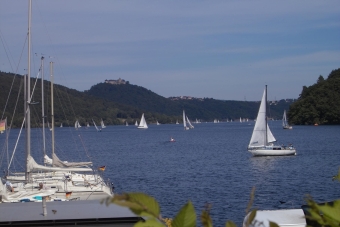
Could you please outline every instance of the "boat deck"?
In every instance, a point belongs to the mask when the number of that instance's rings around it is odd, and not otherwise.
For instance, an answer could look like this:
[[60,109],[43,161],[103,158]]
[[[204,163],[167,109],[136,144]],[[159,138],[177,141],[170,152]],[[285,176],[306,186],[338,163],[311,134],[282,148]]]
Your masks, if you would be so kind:
[[76,201],[54,202],[46,202],[47,215],[43,217],[43,209],[42,202],[12,203],[4,203],[0,204],[0,226],[69,226],[73,225],[82,226],[133,226],[137,221],[142,219],[133,214],[129,209],[112,204],[108,206],[101,204],[99,200],[90,200],[86,201]]

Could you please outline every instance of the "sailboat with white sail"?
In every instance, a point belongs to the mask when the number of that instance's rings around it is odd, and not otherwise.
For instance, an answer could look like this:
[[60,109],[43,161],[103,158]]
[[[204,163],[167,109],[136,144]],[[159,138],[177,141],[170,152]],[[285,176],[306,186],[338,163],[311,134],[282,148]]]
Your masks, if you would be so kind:
[[176,124],[179,124],[178,120],[176,120]]
[[187,127],[186,122],[186,117],[184,109],[183,112],[183,120],[184,130],[189,130],[189,127]]
[[92,121],[97,131],[97,132],[101,132],[101,128],[98,128],[94,120],[92,118]]
[[126,121],[125,125],[128,126],[129,126],[128,122]]
[[103,119],[101,119],[100,125],[101,123],[101,128],[106,128],[105,124],[104,123]]
[[80,124],[78,120],[76,120],[75,125],[76,126],[74,126],[76,130],[82,127]]
[[144,114],[143,112],[140,123],[138,127],[138,129],[147,129],[148,128],[144,115]]
[[252,153],[255,156],[273,156],[292,155],[296,155],[296,149],[291,145],[287,147],[284,146],[274,145],[274,143],[276,140],[271,131],[268,125],[267,120],[267,86],[266,86],[263,94],[258,114],[250,142],[248,146],[248,151]]
[[156,120],[156,125],[160,125],[161,124],[157,121],[159,120]]
[[[31,1],[29,1],[29,18],[28,41],[28,67],[27,74],[24,78],[25,82],[24,109],[25,116],[21,128],[22,130],[24,123],[26,132],[25,134],[26,144],[25,149],[26,159],[26,166],[24,174],[14,173],[14,175],[9,171],[13,158],[12,156],[7,168],[6,180],[12,180],[18,182],[13,184],[13,190],[8,194],[9,202],[14,202],[13,197],[17,198],[24,194],[28,195],[28,191],[30,191],[30,197],[35,193],[40,194],[40,197],[49,195],[57,197],[71,198],[68,196],[78,197],[82,199],[95,199],[104,198],[112,194],[111,190],[104,182],[100,175],[94,173],[92,168],[87,167],[93,163],[91,162],[84,162],[80,163],[64,162],[60,161],[55,154],[54,149],[54,120],[53,97],[53,87],[52,72],[51,75],[51,94],[52,140],[52,161],[51,165],[40,165],[36,163],[31,154],[31,114],[30,109],[32,104],[38,104],[31,101],[33,96],[34,90],[31,92],[30,60],[31,56],[31,40],[30,36],[31,26]],[[94,174],[78,174],[79,172],[90,172]],[[51,189],[49,192],[47,188]],[[13,154],[14,155],[15,151],[14,149]]]
[[138,123],[136,119],[135,126],[138,126]]
[[286,114],[286,110],[284,110],[283,118],[282,121],[283,129],[292,129],[292,126],[289,125],[287,119]]
[[194,127],[191,123],[187,115],[186,118],[186,119],[190,129],[193,129]]

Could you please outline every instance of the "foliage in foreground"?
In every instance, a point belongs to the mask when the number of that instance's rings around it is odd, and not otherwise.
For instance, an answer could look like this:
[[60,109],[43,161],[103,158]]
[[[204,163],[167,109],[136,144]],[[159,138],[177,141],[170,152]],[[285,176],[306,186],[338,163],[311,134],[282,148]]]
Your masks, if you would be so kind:
[[[157,201],[152,197],[143,193],[135,192],[137,193],[126,193],[107,198],[105,202],[108,205],[112,203],[129,208],[133,213],[146,220],[139,221],[133,226],[136,227],[193,227],[197,226],[196,220],[198,219],[193,205],[190,200],[184,205],[173,219],[169,218],[163,218],[160,213],[160,207]],[[316,222],[319,226],[340,227],[340,199],[329,203],[319,204],[313,201],[311,197],[307,197],[307,204],[309,207],[309,215],[306,215],[307,223],[312,223],[307,226],[313,226]],[[247,226],[266,226],[263,222],[258,222],[255,218],[257,210],[252,208],[254,197],[255,188],[253,188],[246,211],[248,218],[244,224]],[[200,217],[201,223],[203,227],[213,227],[213,223],[210,214],[211,205],[207,204]],[[224,227],[236,227],[233,221],[227,221]],[[278,224],[269,221],[269,227],[278,227]],[[340,167],[339,172],[333,179],[340,181]]]

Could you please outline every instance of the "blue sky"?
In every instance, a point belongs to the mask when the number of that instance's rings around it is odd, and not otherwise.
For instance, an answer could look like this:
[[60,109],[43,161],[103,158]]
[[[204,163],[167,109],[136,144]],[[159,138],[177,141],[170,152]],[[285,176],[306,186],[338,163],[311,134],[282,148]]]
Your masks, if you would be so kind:
[[[52,59],[55,63],[55,82],[81,91],[90,89],[90,87],[105,80],[122,78],[165,97],[181,95],[229,100],[260,100],[266,83],[268,87],[268,99],[298,98],[304,85],[309,86],[315,83],[319,75],[327,77],[332,70],[340,68],[340,0],[321,1],[317,0],[287,1],[260,0],[256,1],[238,1],[234,0],[216,1],[119,1],[62,0],[54,1],[33,0],[32,43],[33,61],[32,77],[36,75],[39,67],[41,54],[46,57],[45,66]],[[27,32],[27,11],[28,1],[0,0],[0,71],[24,73],[27,66],[27,50],[24,46]],[[44,68],[47,76],[48,68]]]

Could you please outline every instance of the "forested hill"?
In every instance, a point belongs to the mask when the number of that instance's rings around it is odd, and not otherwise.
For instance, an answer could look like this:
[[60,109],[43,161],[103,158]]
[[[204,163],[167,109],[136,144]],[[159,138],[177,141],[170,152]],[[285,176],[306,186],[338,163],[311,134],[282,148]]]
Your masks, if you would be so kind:
[[291,105],[291,107],[288,113],[288,117],[291,123],[301,125],[308,124],[306,125],[319,124],[340,124],[340,68],[332,71],[326,80],[321,74],[314,85],[308,87],[304,86],[301,94],[297,101]]
[[[195,118],[207,121],[211,121],[214,119],[224,120],[232,118],[233,119],[245,118],[254,119],[256,118],[259,106],[259,102],[235,101],[225,101],[213,99],[212,98],[172,99],[163,97],[147,89],[136,85],[126,84],[119,84],[99,83],[99,84],[92,86],[91,89],[84,92],[87,94],[102,98],[109,101],[131,105],[150,112],[173,116],[178,116],[181,118],[182,111],[185,110],[188,116],[194,120]],[[281,119],[283,114],[284,109],[288,110],[292,100],[289,101],[281,100],[277,102],[273,102],[269,109],[271,118]]]
[[[54,85],[54,100],[55,122],[58,127],[62,122],[64,126],[73,126],[76,119],[83,125],[88,122],[92,125],[92,119],[98,123],[101,118],[107,125],[118,124],[122,124],[126,121],[131,124],[140,119],[142,113],[145,113],[145,117],[148,123],[155,123],[157,119],[161,123],[173,123],[177,121],[182,122],[182,112],[184,109],[191,120],[199,119],[202,121],[212,121],[215,119],[222,121],[228,119],[238,120],[240,117],[243,118],[255,119],[259,108],[259,102],[235,101],[225,101],[208,98],[201,99],[197,98],[187,99],[172,99],[163,97],[151,91],[137,85],[125,84],[116,85],[104,83],[100,83],[91,87],[88,91],[82,92],[59,85]],[[0,71],[0,115],[6,118],[11,121],[16,106],[12,127],[20,127],[23,119],[23,78],[20,74],[15,76],[11,73],[5,73]],[[40,104],[35,105],[31,105],[32,127],[40,127],[42,122],[41,105],[41,80],[39,79],[36,86],[32,100]],[[291,103],[284,100],[276,102],[271,102],[269,116],[281,120],[284,108],[288,110]],[[45,111],[46,121],[51,122],[50,91],[50,82],[44,80],[45,94]],[[31,89],[32,91],[36,79],[31,78]],[[13,85],[12,92],[9,92],[13,81],[15,78]],[[6,103],[8,95],[9,95],[7,107]],[[4,116],[3,111],[6,105]]]
[[[59,126],[62,122],[64,126],[73,126],[76,119],[78,119],[83,126],[88,122],[93,126],[92,119],[99,124],[100,119],[103,119],[107,125],[114,124],[123,124],[126,120],[130,123],[134,123],[137,119],[139,120],[143,112],[138,108],[102,99],[97,97],[91,96],[85,93],[59,85],[54,85],[54,111],[56,126]],[[24,116],[23,113],[24,104],[23,97],[23,78],[20,74],[15,76],[11,73],[5,73],[0,71],[0,114],[3,115],[3,111],[5,107],[8,94],[10,94],[5,112],[3,118],[7,117],[9,125],[13,115],[16,104],[17,104],[12,127],[20,127]],[[36,127],[40,126],[42,121],[41,106],[41,80],[39,79],[36,86],[32,100],[39,103],[38,105],[31,105],[31,109],[32,127]],[[50,89],[50,84],[48,81],[44,81],[45,101],[45,111],[46,121],[51,122]],[[156,119],[159,115],[148,112],[146,112],[147,119]],[[176,117],[164,116],[163,115],[164,121],[175,121]],[[35,79],[31,78],[31,90],[33,90]],[[14,81],[12,91],[9,92],[13,81]],[[17,99],[19,93],[19,99]]]

